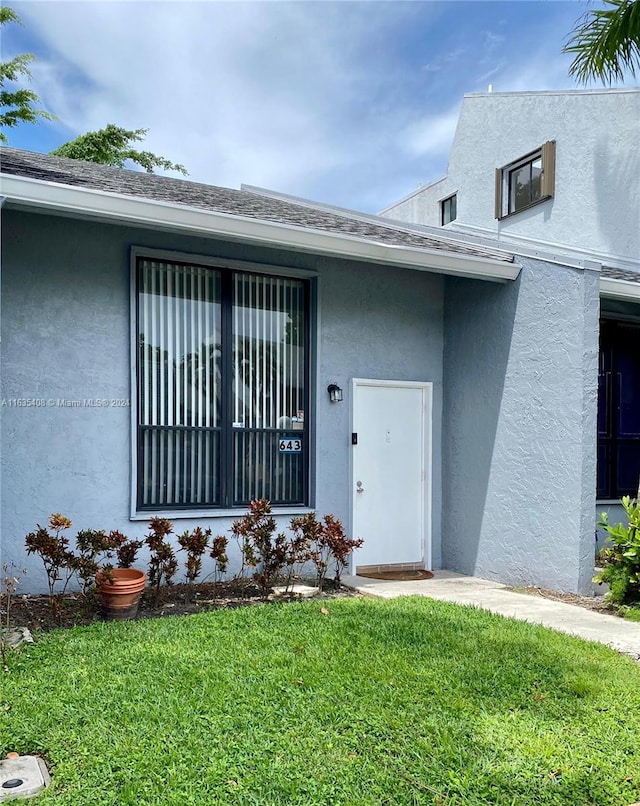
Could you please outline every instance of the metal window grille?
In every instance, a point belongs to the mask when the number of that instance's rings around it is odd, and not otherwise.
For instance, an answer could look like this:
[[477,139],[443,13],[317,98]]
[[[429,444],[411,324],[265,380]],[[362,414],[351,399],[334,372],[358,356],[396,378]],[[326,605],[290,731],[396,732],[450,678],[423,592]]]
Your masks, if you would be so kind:
[[[138,262],[138,503],[140,509],[200,508],[238,505],[263,496],[275,503],[305,503],[307,493],[308,439],[307,393],[308,385],[308,296],[305,281],[141,258]],[[295,435],[300,451],[281,451],[281,439]]]

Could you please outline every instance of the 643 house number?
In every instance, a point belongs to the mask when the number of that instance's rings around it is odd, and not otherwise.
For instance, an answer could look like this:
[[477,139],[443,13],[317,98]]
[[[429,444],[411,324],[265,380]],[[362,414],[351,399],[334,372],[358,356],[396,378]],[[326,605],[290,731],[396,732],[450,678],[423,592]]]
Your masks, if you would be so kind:
[[302,439],[295,437],[283,437],[279,439],[279,451],[285,453],[299,453],[302,449]]

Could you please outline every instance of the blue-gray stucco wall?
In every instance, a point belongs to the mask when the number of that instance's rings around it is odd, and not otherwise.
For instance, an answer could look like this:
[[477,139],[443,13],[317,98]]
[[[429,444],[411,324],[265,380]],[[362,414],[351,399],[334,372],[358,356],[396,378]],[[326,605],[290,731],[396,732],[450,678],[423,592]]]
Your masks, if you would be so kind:
[[[269,264],[317,272],[318,326],[315,409],[316,424],[315,501],[319,513],[332,512],[348,523],[350,494],[349,463],[349,380],[353,377],[430,381],[434,384],[433,437],[433,565],[440,566],[442,376],[444,279],[440,276],[209,239],[5,209],[2,224],[2,398],[5,402],[18,399],[130,399],[130,249],[136,246]],[[29,568],[21,590],[43,590],[45,581],[39,560],[24,555],[24,535],[39,523],[44,524],[51,512],[62,512],[73,520],[72,535],[80,528],[120,529],[133,538],[145,534],[146,522],[130,520],[130,411],[128,407],[82,408],[4,406],[0,409],[2,448],[2,559]],[[185,519],[176,524],[180,531],[200,523],[222,533],[230,528],[231,517]],[[325,386],[335,380],[346,392],[343,404],[329,404]]]
[[559,590],[588,592],[593,571],[594,517],[596,470],[596,412],[599,286],[597,273],[521,258],[522,270],[517,281],[503,286],[447,278],[445,289],[445,340],[443,425],[443,479],[442,566],[514,584],[534,584]]

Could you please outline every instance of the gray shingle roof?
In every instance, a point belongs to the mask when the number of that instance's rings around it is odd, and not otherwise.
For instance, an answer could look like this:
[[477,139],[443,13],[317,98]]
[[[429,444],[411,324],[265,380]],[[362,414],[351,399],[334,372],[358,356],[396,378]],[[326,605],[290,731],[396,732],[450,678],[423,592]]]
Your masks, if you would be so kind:
[[207,185],[181,179],[150,174],[10,148],[3,146],[0,150],[0,171],[5,174],[174,204],[310,229],[374,241],[389,245],[446,251],[471,256],[513,262],[513,256],[501,251],[420,234],[383,219],[372,221],[371,218],[316,207],[311,204],[299,204],[246,191]]
[[636,272],[628,270],[617,269],[612,267],[602,266],[601,276],[611,279],[623,280],[629,282],[640,283],[640,272]]

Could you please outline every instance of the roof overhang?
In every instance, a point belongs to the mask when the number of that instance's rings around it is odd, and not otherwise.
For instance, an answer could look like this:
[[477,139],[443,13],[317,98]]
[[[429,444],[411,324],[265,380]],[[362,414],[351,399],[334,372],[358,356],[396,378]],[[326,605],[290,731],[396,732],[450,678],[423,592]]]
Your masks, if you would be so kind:
[[451,251],[395,245],[341,234],[201,209],[181,204],[175,204],[92,189],[3,174],[1,178],[2,192],[9,206],[67,216],[121,223],[252,243],[282,249],[299,251],[422,271],[501,282],[517,279],[521,266],[515,263]]
[[604,297],[623,300],[636,301],[640,301],[640,282],[636,282],[600,276],[600,295]]

